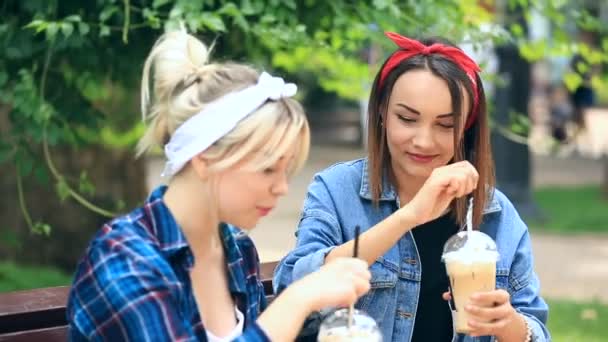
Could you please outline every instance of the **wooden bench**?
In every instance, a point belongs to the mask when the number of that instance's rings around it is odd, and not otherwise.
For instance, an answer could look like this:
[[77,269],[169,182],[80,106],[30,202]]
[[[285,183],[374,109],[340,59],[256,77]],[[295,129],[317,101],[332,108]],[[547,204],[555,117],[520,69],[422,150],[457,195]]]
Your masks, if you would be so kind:
[[[0,294],[0,341],[22,342],[31,341],[41,341],[50,342],[67,340],[66,304],[69,290],[68,286],[57,287],[11,292]],[[261,276],[266,296],[269,301],[273,300],[272,277],[277,262],[261,263]]]

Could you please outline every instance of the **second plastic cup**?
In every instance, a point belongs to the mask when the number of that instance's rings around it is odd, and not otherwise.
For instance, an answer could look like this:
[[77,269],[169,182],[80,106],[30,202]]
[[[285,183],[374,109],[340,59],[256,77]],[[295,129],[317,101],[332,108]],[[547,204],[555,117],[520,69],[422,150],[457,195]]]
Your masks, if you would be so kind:
[[374,319],[362,311],[354,309],[352,320],[352,324],[349,329],[348,322],[348,309],[339,309],[323,320],[319,330],[318,338],[318,342],[382,342],[382,336]]

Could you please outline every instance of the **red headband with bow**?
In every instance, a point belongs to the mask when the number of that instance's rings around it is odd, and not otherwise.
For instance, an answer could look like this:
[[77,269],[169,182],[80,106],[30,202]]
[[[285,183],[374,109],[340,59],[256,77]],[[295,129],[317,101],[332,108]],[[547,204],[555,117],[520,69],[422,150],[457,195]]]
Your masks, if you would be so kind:
[[455,47],[437,43],[427,46],[416,40],[408,38],[392,32],[386,32],[385,35],[395,43],[400,49],[391,55],[385,64],[380,75],[379,86],[381,86],[389,73],[398,65],[403,61],[420,54],[424,55],[439,54],[451,60],[467,74],[472,83],[474,96],[473,103],[473,109],[465,125],[465,129],[471,127],[478,115],[478,92],[476,78],[476,73],[480,71],[479,66],[461,50]]

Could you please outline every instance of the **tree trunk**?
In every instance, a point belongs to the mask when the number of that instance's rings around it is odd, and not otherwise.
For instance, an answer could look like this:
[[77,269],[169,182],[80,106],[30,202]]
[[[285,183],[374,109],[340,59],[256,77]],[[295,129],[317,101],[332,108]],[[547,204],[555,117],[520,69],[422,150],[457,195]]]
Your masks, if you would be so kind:
[[[531,164],[529,150],[527,145],[515,142],[508,139],[494,129],[492,137],[493,153],[495,161],[497,185],[499,189],[505,193],[513,203],[521,215],[529,219],[539,219],[541,215],[539,210],[532,198],[531,191]],[[493,121],[502,127],[509,128],[510,120],[510,112],[514,112],[527,115],[530,91],[530,64],[519,55],[517,46],[513,45],[499,46],[496,50],[499,61],[499,74],[506,81],[506,85],[496,89],[495,100],[495,107],[493,115]],[[520,24],[525,28],[525,22],[521,21]]]

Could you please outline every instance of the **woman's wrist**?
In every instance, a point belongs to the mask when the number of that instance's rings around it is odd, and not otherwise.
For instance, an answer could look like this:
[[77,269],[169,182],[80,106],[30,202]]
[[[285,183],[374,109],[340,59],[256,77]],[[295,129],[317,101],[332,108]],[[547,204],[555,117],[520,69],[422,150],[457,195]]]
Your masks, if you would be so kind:
[[496,335],[496,342],[506,342],[510,341],[521,342],[532,342],[532,331],[527,319],[526,319],[524,315],[518,312],[515,312],[515,319],[512,321],[518,326],[514,329],[513,325],[509,325],[502,329],[502,332]]
[[310,295],[309,296],[306,286],[301,285],[301,281],[299,281],[294,283],[283,291],[282,295],[285,296],[286,306],[301,312],[304,317],[308,316],[312,312],[317,310],[318,305],[318,296]]
[[408,203],[396,212],[397,217],[399,221],[399,226],[405,229],[404,233],[410,230],[419,224],[417,223],[417,219],[412,207]]

